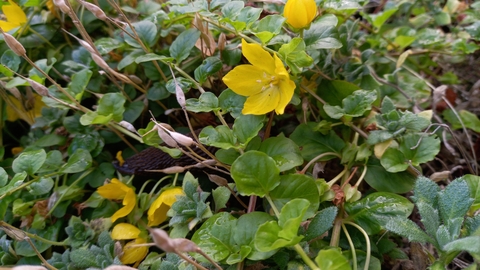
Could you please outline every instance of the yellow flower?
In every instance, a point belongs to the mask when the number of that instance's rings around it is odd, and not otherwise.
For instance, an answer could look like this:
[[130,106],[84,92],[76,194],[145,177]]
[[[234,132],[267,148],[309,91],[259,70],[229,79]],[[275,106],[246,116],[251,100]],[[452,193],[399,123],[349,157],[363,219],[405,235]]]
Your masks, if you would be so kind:
[[123,264],[135,264],[134,267],[137,267],[140,262],[144,259],[148,252],[148,246],[134,246],[136,245],[143,244],[148,241],[144,238],[139,237],[140,233],[140,229],[133,225],[126,223],[121,223],[116,225],[112,231],[112,239],[116,240],[135,239],[135,240],[128,242],[123,248],[123,254],[120,259]]
[[148,252],[148,248],[147,246],[143,246],[137,247],[135,245],[143,244],[147,243],[147,240],[143,238],[138,238],[136,239],[131,241],[126,244],[123,248],[124,253],[123,254],[120,259],[123,264],[131,264],[135,263],[134,267],[136,268],[141,261],[145,258]]
[[295,87],[295,83],[291,80],[289,75],[282,62],[275,54],[272,56],[258,44],[250,44],[242,39],[242,53],[251,64],[240,65],[236,67],[223,77],[223,82],[232,90],[236,93],[248,97],[244,105],[242,112],[244,114],[252,114],[259,115],[267,113],[273,110],[278,114],[283,114],[285,108],[290,101],[293,95]]
[[314,0],[288,0],[284,8],[284,16],[286,19],[287,23],[294,27],[298,29],[308,27],[317,14],[317,8],[316,4]]
[[6,100],[8,105],[6,109],[7,115],[7,120],[12,122],[21,119],[32,125],[35,123],[35,118],[40,117],[41,115],[42,108],[45,107],[45,103],[42,100],[42,96],[38,95],[39,94],[34,93],[32,99],[29,99],[28,104],[24,105],[22,104],[21,100],[13,96],[8,96],[8,100]]
[[6,21],[2,20],[0,20],[0,28],[7,32],[24,24],[27,22],[27,17],[23,10],[14,2],[11,0],[9,0],[10,5],[4,5],[2,6],[2,10],[7,20]]
[[127,216],[134,208],[136,204],[136,195],[133,189],[129,187],[117,179],[113,178],[110,183],[107,184],[98,188],[97,191],[99,195],[107,199],[114,200],[123,200],[122,204],[125,206],[115,212],[111,218],[113,223],[119,218]]
[[164,222],[167,218],[167,213],[170,208],[176,200],[176,196],[183,196],[184,193],[181,187],[173,187],[175,188],[170,188],[163,191],[157,199],[153,202],[148,211],[148,226],[156,226]]

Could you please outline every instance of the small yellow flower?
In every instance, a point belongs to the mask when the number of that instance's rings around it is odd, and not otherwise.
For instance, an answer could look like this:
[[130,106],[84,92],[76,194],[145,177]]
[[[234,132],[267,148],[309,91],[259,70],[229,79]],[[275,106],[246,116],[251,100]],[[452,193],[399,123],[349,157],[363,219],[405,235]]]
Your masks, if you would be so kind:
[[41,112],[43,107],[45,107],[45,103],[42,100],[42,96],[38,95],[39,94],[34,93],[33,98],[26,102],[30,105],[25,106],[19,99],[13,96],[8,96],[8,100],[6,100],[8,105],[6,109],[7,115],[7,120],[12,122],[21,119],[28,123],[32,126],[35,122],[35,118],[42,116]]
[[23,10],[14,2],[11,0],[9,0],[10,5],[4,5],[2,6],[2,10],[7,20],[6,21],[2,20],[0,20],[0,28],[7,32],[15,28],[19,27],[27,22],[27,17]]
[[133,239],[137,238],[140,234],[141,231],[136,226],[126,223],[118,223],[113,229],[111,235],[112,233],[112,239],[119,240]]
[[143,238],[138,238],[136,239],[131,241],[126,244],[123,248],[124,253],[123,254],[120,259],[123,264],[134,264],[133,268],[136,268],[141,261],[145,258],[148,252],[148,247],[146,246],[134,246],[136,245],[143,244],[147,243],[147,240]]
[[113,178],[110,183],[107,184],[98,188],[97,191],[99,195],[107,199],[114,200],[123,200],[122,204],[125,206],[115,212],[111,218],[113,223],[119,218],[127,216],[134,208],[136,204],[136,195],[133,189],[115,178]]
[[259,115],[267,113],[273,110],[278,114],[283,114],[285,108],[290,101],[293,95],[295,87],[295,83],[291,80],[289,75],[282,62],[275,54],[272,56],[258,44],[250,44],[242,39],[242,53],[251,64],[240,65],[236,67],[223,77],[223,82],[232,90],[236,93],[248,97],[244,105],[242,112],[244,114],[252,114]]
[[136,226],[126,223],[121,223],[116,225],[112,231],[112,239],[117,240],[136,239],[129,242],[123,247],[123,254],[120,259],[123,264],[135,264],[134,267],[137,267],[140,262],[144,259],[148,252],[148,246],[134,246],[136,245],[143,244],[148,241],[144,238],[139,237],[141,231]]
[[184,193],[181,187],[173,187],[175,188],[170,188],[163,191],[157,199],[153,202],[148,211],[148,226],[156,226],[164,222],[167,218],[167,213],[170,208],[176,200],[178,195],[183,197]]
[[317,14],[317,8],[316,4],[314,0],[288,0],[284,8],[284,16],[286,19],[287,23],[294,27],[298,29],[308,27]]

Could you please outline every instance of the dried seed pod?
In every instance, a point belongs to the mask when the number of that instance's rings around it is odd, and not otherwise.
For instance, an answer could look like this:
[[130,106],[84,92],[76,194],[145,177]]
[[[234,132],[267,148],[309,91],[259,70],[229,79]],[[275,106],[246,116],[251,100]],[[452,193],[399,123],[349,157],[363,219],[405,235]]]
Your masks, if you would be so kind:
[[93,47],[87,42],[83,40],[77,38],[77,39],[79,42],[81,46],[82,46],[88,51],[92,54],[96,54],[97,53]]
[[192,241],[188,239],[182,238],[173,238],[175,239],[171,239],[171,243],[175,248],[177,251],[178,252],[197,252],[200,250],[198,246]]
[[226,37],[225,33],[222,32],[219,37],[218,42],[218,49],[219,51],[223,51],[225,49],[226,43]]
[[228,181],[224,178],[220,176],[213,174],[207,174],[210,181],[218,185],[219,186],[226,186],[228,185]]
[[142,80],[138,77],[134,75],[128,75],[129,79],[135,83],[138,84],[142,84]]
[[189,147],[195,144],[194,140],[192,138],[177,132],[170,132],[170,135],[175,141],[184,146],[188,146]]
[[63,13],[68,14],[70,11],[70,7],[66,4],[64,0],[53,0],[54,5],[58,7]]
[[157,246],[166,252],[175,252],[175,248],[172,244],[172,240],[169,236],[167,232],[161,229],[149,229],[150,233],[150,235],[154,241]]
[[177,101],[182,108],[183,110],[186,106],[186,102],[185,95],[182,89],[179,85],[175,79],[175,89]]
[[159,136],[168,146],[176,148],[178,147],[177,141],[172,138],[166,131],[161,128],[157,126],[156,125],[157,132]]
[[170,174],[181,173],[185,171],[185,168],[180,166],[171,166],[173,167],[169,167],[162,170],[160,170],[158,171],[166,174]]
[[91,54],[93,61],[99,66],[103,69],[108,70],[110,70],[111,69],[103,58],[96,54]]
[[105,21],[108,19],[106,15],[101,8],[91,3],[84,1],[80,1],[81,4],[87,9],[91,12],[92,12],[94,16],[103,21]]
[[138,133],[137,132],[133,125],[130,123],[126,121],[123,120],[118,123],[118,124],[128,130],[134,133]]
[[20,266],[16,266],[12,268],[10,269],[12,270],[44,270],[48,269],[42,266],[25,265],[18,265]]
[[19,56],[26,56],[26,51],[22,44],[18,41],[11,35],[7,33],[2,31],[3,32],[4,40],[7,45],[13,52]]
[[48,88],[41,84],[35,81],[28,78],[25,78],[25,80],[27,80],[32,88],[36,91],[36,93],[42,96],[49,96]]

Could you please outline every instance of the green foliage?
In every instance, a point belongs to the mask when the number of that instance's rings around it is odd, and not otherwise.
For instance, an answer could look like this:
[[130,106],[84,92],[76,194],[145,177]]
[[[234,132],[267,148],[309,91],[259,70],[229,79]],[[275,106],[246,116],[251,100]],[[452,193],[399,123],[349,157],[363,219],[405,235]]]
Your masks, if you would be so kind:
[[[474,84],[478,79],[471,65],[478,55],[480,35],[480,4],[469,1],[388,1],[374,8],[371,1],[314,1],[319,12],[305,29],[293,29],[284,16],[284,3],[229,0],[157,1],[125,1],[120,4],[110,1],[50,2],[31,0],[6,9],[13,1],[0,2],[3,32],[0,36],[0,105],[2,133],[0,145],[0,265],[38,264],[47,262],[57,269],[103,269],[110,265],[127,264],[140,269],[199,269],[192,257],[207,268],[350,269],[382,269],[397,259],[407,260],[408,241],[432,245],[436,253],[428,254],[432,269],[444,269],[460,252],[468,252],[475,262],[480,261],[480,187],[474,148],[480,122],[475,110],[464,105],[475,104]],[[443,176],[468,170],[470,174],[450,182]],[[421,223],[410,217],[415,206]],[[247,108],[270,109],[260,114]],[[158,250],[144,245],[155,241]],[[431,174],[437,183],[421,176]],[[155,235],[158,226],[165,235]],[[457,107],[469,95],[470,100]]]

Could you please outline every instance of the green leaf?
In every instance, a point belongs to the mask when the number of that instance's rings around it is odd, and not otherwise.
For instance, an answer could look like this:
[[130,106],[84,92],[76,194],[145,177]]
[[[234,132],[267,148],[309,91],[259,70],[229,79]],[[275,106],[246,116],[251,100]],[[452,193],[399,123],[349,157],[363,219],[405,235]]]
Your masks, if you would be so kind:
[[[4,74],[4,75],[8,77],[12,77],[14,75],[13,71],[14,72],[18,71],[19,66],[21,62],[21,60],[19,56],[15,54],[12,50],[8,49],[2,55],[0,59],[0,72]],[[9,68],[10,69],[3,67],[3,65]]]
[[409,165],[408,161],[403,153],[399,150],[395,148],[388,148],[384,153],[381,158],[380,161],[382,165],[386,170],[388,172],[394,173],[399,172],[405,171],[409,166]]
[[434,243],[433,239],[426,234],[426,233],[422,231],[418,225],[412,221],[406,218],[396,217],[387,222],[385,226],[386,229],[395,233],[403,237],[409,238],[407,239],[412,242],[427,243]]
[[49,177],[42,177],[37,181],[32,183],[29,187],[29,193],[35,196],[40,195],[46,194],[47,193],[52,189],[54,185],[54,181]]
[[[464,110],[460,110],[459,112],[458,110],[458,115],[465,126],[465,127],[470,129],[476,132],[480,132],[480,121],[478,117],[474,114],[468,111]],[[447,121],[451,124],[452,129],[461,129],[463,128],[461,123],[455,114],[455,113],[450,109],[443,111],[443,115]]]
[[0,187],[0,194],[5,194],[16,188],[21,185],[27,176],[27,173],[24,171],[20,172],[22,173],[16,173],[14,176],[6,186]]
[[395,173],[391,173],[385,170],[385,168],[381,165],[379,160],[373,157],[368,159],[367,168],[367,172],[365,176],[365,181],[372,187],[378,191],[383,191],[397,193],[405,193],[411,191],[414,185],[416,177],[406,171],[402,172]]
[[201,112],[208,112],[212,111],[219,110],[218,99],[213,93],[209,92],[205,92],[200,95],[199,99],[193,98],[187,99],[186,102],[186,107],[188,111],[191,111],[196,113]]
[[338,211],[337,207],[332,206],[319,211],[311,221],[305,234],[305,241],[309,241],[315,238],[320,236],[326,232],[333,227],[333,223],[337,215]]
[[416,203],[416,205],[420,214],[422,218],[421,220],[423,224],[428,235],[434,238],[438,229],[440,225],[440,219],[439,214],[437,209],[436,209],[430,204],[423,201],[421,201]]
[[399,8],[395,7],[394,8],[387,10],[384,11],[377,14],[371,15],[369,16],[372,21],[373,26],[378,29],[381,28],[384,23],[394,14],[395,14],[398,9]]
[[437,197],[439,190],[440,190],[438,185],[433,181],[428,178],[421,176],[419,176],[416,181],[414,189],[414,196],[411,197],[412,199],[415,203],[422,202],[426,202],[426,203],[431,205],[435,208],[438,208],[438,201]]
[[[167,89],[164,83],[160,82],[155,82],[147,91],[147,97],[148,99],[153,101],[162,100],[168,98],[171,94]],[[187,99],[187,103],[188,105],[188,101]]]
[[82,98],[83,93],[89,82],[93,72],[87,69],[84,69],[80,71],[73,74],[71,78],[71,82],[69,84],[68,89],[70,93],[74,96],[76,100],[80,101]]
[[337,32],[336,27],[338,20],[333,14],[328,14],[323,16],[319,19],[312,23],[309,29],[304,32],[304,40],[308,50],[329,49],[337,49],[342,47],[342,43],[337,39]]
[[42,173],[49,172],[57,171],[63,164],[63,159],[62,154],[59,150],[54,150],[47,153],[46,161],[38,171]]
[[404,153],[406,159],[410,161],[412,165],[417,166],[423,163],[433,160],[440,150],[440,140],[432,136],[423,137],[418,134],[408,134],[400,138],[400,143],[399,150]]
[[237,21],[245,23],[247,28],[251,26],[252,24],[258,20],[263,10],[263,9],[250,6],[249,6],[242,8],[236,19]]
[[[219,262],[227,258],[232,253],[239,249],[235,244],[234,239],[234,234],[236,226],[236,218],[226,212],[222,212],[212,216],[206,221],[202,225],[198,230],[196,230],[191,240],[196,243],[201,250],[206,253],[209,257],[218,262]],[[197,260],[206,261],[206,259],[201,256],[197,256]]]
[[[291,135],[290,138],[300,147],[303,158],[308,161],[311,160],[319,155],[327,152],[331,152],[340,154],[342,150],[346,143],[337,135],[332,131],[326,135],[324,135],[319,132],[315,131],[316,123],[309,123],[307,124],[300,124]],[[336,157],[332,155],[328,155],[318,160],[323,161],[330,160]]]
[[256,116],[258,115],[240,115],[235,121],[233,127],[233,132],[234,136],[238,139],[238,141],[241,145],[241,147],[245,147],[250,141],[252,139],[256,136],[263,126],[263,123],[265,119],[265,115]]
[[83,171],[87,169],[91,166],[92,162],[92,158],[89,151],[84,149],[79,149],[72,154],[69,158],[67,162],[60,170],[60,172],[65,173],[75,173]]
[[0,188],[4,187],[8,182],[8,175],[3,167],[0,167]]
[[447,252],[462,251],[466,251],[470,253],[471,254],[480,254],[480,236],[469,236],[467,237],[455,240],[443,246],[443,250]]
[[103,55],[107,54],[113,50],[119,48],[123,45],[121,41],[112,38],[108,38],[104,37],[104,38],[97,39],[94,43],[97,49],[101,55]]
[[371,109],[371,105],[377,98],[376,91],[357,90],[353,94],[342,100],[342,107],[338,106],[332,106],[328,104],[325,104],[324,107],[325,112],[332,118],[339,119],[344,116],[353,117],[357,117],[361,116],[366,112]]
[[215,212],[219,212],[222,208],[225,208],[227,203],[231,196],[231,192],[227,187],[223,186],[220,186],[213,190],[212,191],[212,195],[214,200],[215,206]]
[[98,114],[106,116],[111,115],[112,115],[113,120],[119,122],[123,119],[123,114],[125,110],[124,105],[125,101],[125,97],[122,94],[118,93],[108,93],[104,95],[103,95],[101,99],[98,101],[98,108],[97,110]]
[[200,32],[195,28],[191,28],[181,33],[175,40],[174,40],[169,49],[171,56],[176,59],[177,63],[181,62],[187,58],[191,52],[196,42],[200,36]]
[[279,170],[275,164],[274,160],[263,152],[255,151],[248,151],[235,160],[231,168],[231,174],[237,186],[238,192],[243,195],[256,195],[262,197],[266,195],[280,184]]
[[98,255],[87,249],[75,249],[71,251],[70,255],[70,259],[72,263],[74,266],[82,269],[93,268],[98,268],[99,266],[96,262],[95,257],[96,259],[96,255]]
[[200,83],[202,84],[207,81],[208,76],[212,75],[219,71],[222,67],[223,64],[221,60],[217,57],[208,57],[203,61],[201,65],[196,68],[194,72],[195,79]]
[[278,223],[274,221],[270,221],[263,224],[259,227],[257,232],[255,235],[255,247],[262,252],[272,251],[283,247],[292,246],[298,243],[304,237],[296,235],[304,215],[308,208],[310,203],[306,200],[302,199],[294,199],[286,204],[281,210]]
[[320,251],[315,259],[315,261],[318,266],[320,270],[351,270],[351,268],[348,260],[342,253],[339,249],[322,249]]
[[235,231],[234,238],[237,244],[251,247],[251,251],[248,255],[247,258],[251,260],[263,260],[268,258],[273,255],[276,251],[266,252],[262,252],[256,249],[254,243],[255,235],[260,225],[273,220],[273,217],[268,214],[264,212],[252,212],[243,215],[238,218],[237,225]]
[[223,110],[229,112],[233,118],[237,118],[242,115],[241,112],[243,108],[243,105],[247,97],[239,95],[235,93],[230,89],[227,89],[222,92],[218,98],[219,100],[219,104],[222,109]]
[[274,159],[280,171],[286,171],[298,166],[302,165],[304,161],[301,155],[299,147],[290,139],[286,138],[282,136],[278,136],[269,138],[263,142],[258,150],[265,153]]
[[354,222],[363,228],[369,234],[374,234],[380,231],[391,218],[402,218],[406,219],[411,213],[413,209],[413,204],[406,198],[396,194],[384,192],[377,192],[370,194],[358,201],[351,203],[345,203],[345,210],[349,215],[347,219]]
[[280,175],[280,184],[274,189],[270,192],[270,196],[277,209],[281,209],[287,203],[292,200],[296,198],[300,198],[309,201],[310,205],[305,214],[304,218],[306,219],[311,217],[315,214],[318,209],[319,203],[319,196],[318,189],[315,182],[313,178],[305,175],[295,174],[289,174],[285,175]]
[[469,26],[465,27],[464,29],[471,35],[472,39],[479,40],[480,40],[480,21],[477,21],[475,22]]
[[49,134],[47,134],[43,136],[36,141],[35,141],[34,145],[38,147],[42,147],[59,146],[63,146],[67,140],[68,139],[64,136],[63,136],[53,133]]
[[[157,38],[157,29],[156,25],[152,22],[147,20],[132,23],[132,25],[141,40],[145,46],[150,47],[154,45]],[[125,42],[130,45],[137,48],[143,48],[135,39],[133,39],[128,35],[124,35]],[[125,30],[130,34],[134,35],[132,29],[128,25]]]
[[12,168],[15,173],[20,173],[24,171],[29,175],[33,175],[38,171],[45,161],[47,156],[45,150],[41,149],[39,150],[29,151],[21,153],[12,163]]
[[[58,241],[58,235],[62,227],[63,222],[60,221],[48,226],[44,229],[27,229],[26,231],[51,241]],[[27,241],[15,241],[13,245],[17,256],[21,256],[28,257],[36,256],[35,252]],[[51,244],[31,238],[30,239],[36,248],[38,252],[42,253],[48,249],[51,245]]]
[[313,59],[305,52],[305,44],[302,38],[293,38],[290,43],[282,45],[278,52],[281,57],[292,70],[292,73],[295,74],[302,72],[302,67],[308,67],[313,63]]
[[474,212],[480,209],[480,178],[479,176],[467,174],[463,176],[463,179],[467,182],[470,192],[470,197],[474,200],[470,209],[470,212]]
[[470,193],[468,185],[463,178],[458,178],[451,182],[444,190],[439,193],[438,198],[440,214],[444,222],[449,228],[450,221],[456,218],[461,218],[463,219],[472,204],[473,200],[470,197]]
[[147,53],[147,54],[136,57],[135,60],[136,63],[140,63],[154,61],[160,60],[165,61],[172,61],[173,59],[174,58],[164,56],[162,55],[158,55],[154,53]]
[[[267,15],[255,24],[254,28],[256,32],[268,32],[274,34],[279,34],[282,28],[283,24],[286,19],[283,16],[279,15]],[[263,40],[266,43],[269,39],[267,41]]]
[[137,49],[133,50],[124,56],[120,62],[118,63],[117,68],[119,70],[121,70],[130,65],[134,63],[137,57],[140,56],[144,55],[146,53],[142,50],[140,49]]
[[205,127],[199,134],[199,141],[203,144],[220,148],[224,149],[235,148],[236,146],[236,138],[233,134],[233,131],[229,127],[221,125],[214,128],[210,126]]
[[227,18],[234,20],[235,20],[237,16],[244,7],[244,2],[242,1],[231,1],[229,2],[223,6],[221,10],[224,17]]

